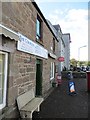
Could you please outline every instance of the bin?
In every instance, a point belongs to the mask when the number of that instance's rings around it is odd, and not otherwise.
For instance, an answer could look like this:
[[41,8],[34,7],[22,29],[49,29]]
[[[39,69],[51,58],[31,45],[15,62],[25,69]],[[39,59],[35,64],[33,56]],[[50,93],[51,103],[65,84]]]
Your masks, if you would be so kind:
[[68,71],[67,76],[68,81],[69,80],[73,79],[72,71]]
[[87,91],[90,92],[90,71],[85,72],[87,73]]
[[56,87],[57,85],[56,86],[57,83],[56,82],[52,82],[52,87]]
[[62,80],[61,75],[58,75],[57,73],[56,80],[58,85],[62,84]]

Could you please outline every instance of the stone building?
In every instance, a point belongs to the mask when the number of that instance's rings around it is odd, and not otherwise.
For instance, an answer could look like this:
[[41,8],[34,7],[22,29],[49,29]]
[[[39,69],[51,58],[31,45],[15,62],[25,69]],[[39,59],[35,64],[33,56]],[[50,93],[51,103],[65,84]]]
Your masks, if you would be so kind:
[[64,33],[62,36],[63,39],[65,44],[65,66],[67,70],[70,70],[70,46],[71,40],[70,33]]
[[[57,51],[58,41],[56,37],[39,8],[35,2],[3,2],[1,3],[0,3],[2,7],[2,18],[0,26],[0,97],[0,119],[5,118],[15,118],[19,116],[19,112],[18,111],[16,102],[17,96],[18,96],[26,92],[32,88],[34,88],[35,95],[40,96],[38,95],[45,97],[48,93],[51,88],[52,88],[52,83],[55,79],[55,75],[57,71],[56,69],[57,59],[56,53]],[[48,52],[51,51],[52,49],[52,52]]]
[[63,58],[64,60],[59,61],[58,64],[58,74],[61,74],[61,72],[65,66],[65,58],[66,60],[65,55],[65,45],[64,41],[62,37],[63,34],[61,28],[59,24],[55,25],[53,25],[54,27],[57,31],[57,37],[59,41],[58,44],[58,50],[57,55],[59,59]]

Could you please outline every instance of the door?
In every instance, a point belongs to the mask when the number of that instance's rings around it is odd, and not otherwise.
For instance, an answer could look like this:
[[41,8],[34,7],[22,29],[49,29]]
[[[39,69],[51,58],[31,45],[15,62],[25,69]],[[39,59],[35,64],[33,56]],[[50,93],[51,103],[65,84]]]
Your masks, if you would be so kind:
[[2,52],[0,50],[0,109],[4,108],[6,105],[6,97],[7,83],[7,71],[8,63],[7,65],[8,61],[8,53]]
[[38,59],[36,59],[36,96],[38,96],[42,95],[42,60]]
[[2,54],[0,54],[0,104],[4,103],[3,102],[3,94],[4,90],[3,92],[4,84],[4,62],[5,56]]

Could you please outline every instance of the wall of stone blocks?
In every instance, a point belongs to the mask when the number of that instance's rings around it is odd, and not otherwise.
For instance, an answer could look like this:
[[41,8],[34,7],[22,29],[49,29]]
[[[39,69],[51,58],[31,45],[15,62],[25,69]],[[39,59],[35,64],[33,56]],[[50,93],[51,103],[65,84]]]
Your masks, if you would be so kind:
[[21,2],[3,2],[2,5],[2,24],[3,24],[13,30],[17,32],[19,32],[23,34],[34,41],[35,41],[36,27],[36,21],[37,13],[34,7],[31,3],[31,2],[29,3],[25,2],[27,3]]
[[[7,41],[6,42],[2,48],[4,50],[8,52],[9,54],[8,74],[7,93],[7,107],[12,109],[16,105],[16,97],[24,93],[29,90],[33,87],[35,88],[36,80],[36,58],[42,59],[43,61],[43,71],[42,76],[43,80],[42,85],[43,88],[42,89],[43,95],[48,92],[48,90],[52,87],[50,81],[50,68],[51,62],[55,62],[56,64],[56,60],[52,58],[45,59],[37,57],[33,55],[27,53],[21,52],[16,49],[17,42],[14,41],[14,39],[11,43],[10,39],[6,38],[2,38]],[[39,14],[40,15],[31,2],[30,3],[26,2],[19,3],[13,2],[3,2],[2,5],[2,24],[7,27],[16,32],[19,32],[35,42],[36,42],[36,24],[37,14]],[[43,22],[43,43],[44,48],[50,51],[50,47],[52,46],[53,42],[53,35],[49,29],[46,24],[43,20],[41,16],[40,16]],[[55,41],[56,47],[57,45],[57,41]],[[9,47],[9,42],[12,45],[10,46]],[[13,49],[12,47],[13,44]],[[12,105],[13,107],[11,107]],[[7,116],[8,118],[8,115]]]
[[[0,42],[1,43],[2,43],[1,41],[5,41],[3,42],[3,46],[0,45],[0,51],[2,47],[3,51],[8,53],[8,68],[7,85],[7,99],[6,108],[4,108],[2,112],[0,111],[1,115],[3,111],[3,113],[4,113],[6,117],[9,117],[13,115],[14,114],[13,118],[16,114],[12,112],[18,111],[17,110],[16,105],[16,100],[17,96],[18,96],[24,93],[32,88],[35,88],[36,80],[36,56],[32,55],[22,52],[16,50],[16,42],[14,40],[10,40],[10,38],[7,38],[3,36],[4,37],[1,37]],[[13,45],[13,49],[12,47]]]
[[8,105],[14,104],[15,100],[16,97],[24,93],[29,90],[33,87],[35,86],[36,74],[35,58],[36,57],[25,53],[23,53],[18,51],[14,51],[16,52],[12,54],[11,52],[9,56],[10,57],[9,70],[9,79],[8,84],[9,82],[8,91]]

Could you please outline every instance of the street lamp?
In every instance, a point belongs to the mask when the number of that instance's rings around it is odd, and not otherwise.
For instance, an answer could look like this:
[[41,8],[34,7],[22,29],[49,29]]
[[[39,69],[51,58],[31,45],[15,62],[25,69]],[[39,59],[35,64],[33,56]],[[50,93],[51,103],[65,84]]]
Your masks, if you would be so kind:
[[[81,63],[79,62],[80,60],[80,49],[84,47],[86,47],[86,45],[79,47],[78,50],[78,62]],[[79,64],[79,65],[80,65],[81,64]]]

